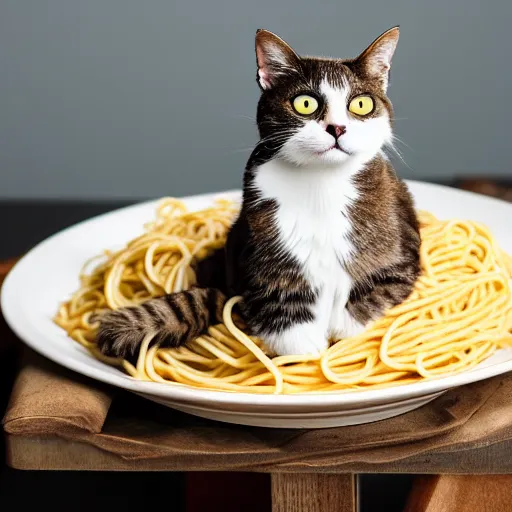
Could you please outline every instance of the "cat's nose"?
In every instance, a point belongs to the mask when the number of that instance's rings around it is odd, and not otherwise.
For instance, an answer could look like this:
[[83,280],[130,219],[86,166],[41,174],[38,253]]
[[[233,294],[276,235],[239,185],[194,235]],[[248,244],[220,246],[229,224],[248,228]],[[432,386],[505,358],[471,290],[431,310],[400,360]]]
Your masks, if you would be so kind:
[[336,139],[342,135],[346,133],[346,126],[342,125],[333,125],[331,124],[326,127],[327,134],[328,133]]

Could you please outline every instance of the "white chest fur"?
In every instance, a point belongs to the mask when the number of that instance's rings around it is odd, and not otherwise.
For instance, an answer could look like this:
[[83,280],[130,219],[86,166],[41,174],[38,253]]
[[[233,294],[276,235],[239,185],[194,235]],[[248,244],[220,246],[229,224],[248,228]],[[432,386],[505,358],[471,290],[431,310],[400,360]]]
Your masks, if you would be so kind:
[[[345,308],[351,286],[351,279],[343,265],[350,261],[354,249],[348,236],[351,230],[350,218],[347,210],[349,205],[359,196],[351,180],[357,169],[346,165],[341,168],[304,168],[300,169],[277,159],[264,164],[257,169],[255,185],[265,199],[275,199],[279,205],[276,218],[282,242],[286,250],[296,258],[310,284],[318,293],[318,299],[314,308],[315,320],[311,335],[320,339],[316,343],[317,351],[325,347],[328,337],[338,337],[352,334],[354,328],[353,321],[347,313]],[[306,336],[307,326],[302,326],[297,333],[298,338]],[[299,347],[294,353],[304,353],[310,351]],[[279,345],[279,341],[273,340],[274,345]]]

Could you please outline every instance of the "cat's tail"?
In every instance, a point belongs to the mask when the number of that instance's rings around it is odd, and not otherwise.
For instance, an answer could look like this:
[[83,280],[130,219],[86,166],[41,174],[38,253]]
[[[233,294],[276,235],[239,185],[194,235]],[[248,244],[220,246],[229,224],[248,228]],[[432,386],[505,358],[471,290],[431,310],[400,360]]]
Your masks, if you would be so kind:
[[97,337],[98,346],[104,355],[133,359],[138,353],[141,345],[146,336],[150,335],[163,346],[177,347],[190,341],[202,334],[212,324],[222,321],[222,312],[226,299],[225,295],[220,291],[214,288],[192,288],[188,290],[152,299],[135,307],[127,307],[108,312],[101,316]]

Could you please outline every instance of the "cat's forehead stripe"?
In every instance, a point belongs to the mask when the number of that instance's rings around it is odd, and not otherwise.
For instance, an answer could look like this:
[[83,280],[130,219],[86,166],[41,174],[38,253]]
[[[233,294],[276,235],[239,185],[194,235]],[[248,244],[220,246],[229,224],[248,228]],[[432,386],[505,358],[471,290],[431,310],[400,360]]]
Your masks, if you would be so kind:
[[324,73],[320,86],[325,86],[330,87],[337,90],[347,90],[350,86],[348,78],[343,74],[339,74],[335,75],[335,79],[328,73]]
[[334,86],[328,81],[327,77],[324,77],[320,84],[319,88],[322,95],[326,98],[327,104],[327,116],[326,120],[328,124],[341,125],[345,125],[347,122],[346,106],[349,93],[349,86],[347,82],[340,86]]
[[320,81],[325,80],[334,87],[346,87],[352,78],[349,68],[341,61],[329,60],[317,58],[307,58],[302,60],[305,66],[306,73],[313,82],[318,86]]

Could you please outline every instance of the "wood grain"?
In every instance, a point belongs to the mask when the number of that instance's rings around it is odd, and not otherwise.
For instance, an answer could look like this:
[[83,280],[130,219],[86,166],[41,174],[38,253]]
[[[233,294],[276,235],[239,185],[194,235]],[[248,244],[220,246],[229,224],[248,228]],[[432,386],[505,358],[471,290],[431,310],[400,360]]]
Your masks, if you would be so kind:
[[296,474],[281,473],[272,475],[272,512],[357,512],[356,480],[354,475],[346,474]]
[[415,483],[404,512],[510,512],[512,508],[512,475],[480,475],[471,476],[443,475],[439,476],[423,476],[416,479]]

